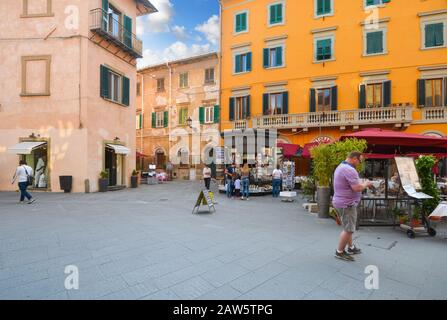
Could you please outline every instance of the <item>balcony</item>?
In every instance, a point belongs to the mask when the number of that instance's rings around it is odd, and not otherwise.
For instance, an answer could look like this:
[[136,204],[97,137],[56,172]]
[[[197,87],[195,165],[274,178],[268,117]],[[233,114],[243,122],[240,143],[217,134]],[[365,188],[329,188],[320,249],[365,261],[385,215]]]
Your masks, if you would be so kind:
[[343,130],[348,126],[352,126],[356,129],[363,125],[393,124],[397,127],[408,126],[413,120],[412,112],[413,108],[410,106],[405,107],[398,107],[376,108],[322,112],[268,116],[257,117],[253,119],[253,128],[258,129],[265,129],[272,128],[279,129],[302,128],[306,131],[310,128],[331,127],[339,127]]
[[233,124],[233,129],[236,130],[246,130],[248,127],[248,121],[246,120],[235,120]]
[[104,39],[120,48],[134,58],[142,58],[142,41],[137,38],[135,34],[126,30],[122,24],[118,20],[110,18],[105,11],[100,8],[90,11],[90,30],[99,35]]
[[427,107],[420,109],[421,115],[421,120],[417,121],[417,123],[447,123],[447,107]]

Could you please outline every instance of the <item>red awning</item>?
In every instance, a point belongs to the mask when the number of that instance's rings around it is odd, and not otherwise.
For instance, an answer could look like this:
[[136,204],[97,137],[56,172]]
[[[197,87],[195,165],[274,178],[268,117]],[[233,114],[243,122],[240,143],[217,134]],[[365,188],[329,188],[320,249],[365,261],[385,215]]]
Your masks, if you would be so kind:
[[436,137],[402,132],[375,128],[371,128],[350,134],[347,134],[341,137],[340,140],[344,140],[350,138],[364,139],[371,145],[387,145],[400,146],[423,147],[437,147],[446,148],[447,152],[447,138]]
[[282,148],[283,152],[283,156],[287,158],[294,156],[296,156],[301,147],[299,145],[282,143],[277,143],[277,147],[280,148]]
[[148,158],[148,156],[141,153],[137,151],[136,153],[136,157],[137,159],[142,158]]
[[313,142],[311,143],[305,144],[303,148],[302,157],[305,158],[311,158],[311,149],[318,146],[323,143],[327,144],[331,142]]

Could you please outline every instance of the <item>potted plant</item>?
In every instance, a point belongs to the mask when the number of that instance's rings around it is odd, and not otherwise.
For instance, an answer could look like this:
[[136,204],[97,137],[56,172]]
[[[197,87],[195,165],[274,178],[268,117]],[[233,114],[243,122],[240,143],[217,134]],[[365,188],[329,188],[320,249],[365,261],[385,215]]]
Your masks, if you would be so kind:
[[406,225],[408,222],[408,216],[406,215],[400,215],[399,217],[399,221],[401,225]]
[[434,176],[433,169],[437,164],[437,160],[434,156],[428,155],[420,156],[415,162],[422,189],[422,192],[433,197],[432,199],[423,200],[422,205],[422,209],[424,213],[430,214],[436,209],[440,202],[440,191],[435,180]]
[[109,181],[109,175],[107,171],[101,171],[99,180],[98,181],[99,188],[99,192],[106,192],[108,191]]
[[138,186],[138,175],[139,175],[138,171],[134,170],[133,170],[131,178],[131,188],[137,188]]
[[420,207],[416,206],[412,215],[412,218],[411,223],[412,227],[418,227],[422,224],[420,224],[421,211]]
[[314,166],[314,175],[317,182],[317,201],[319,210],[318,215],[319,218],[329,218],[330,198],[330,183],[333,172],[334,167],[333,158],[333,150],[330,144],[322,144],[312,149],[311,152],[313,158]]

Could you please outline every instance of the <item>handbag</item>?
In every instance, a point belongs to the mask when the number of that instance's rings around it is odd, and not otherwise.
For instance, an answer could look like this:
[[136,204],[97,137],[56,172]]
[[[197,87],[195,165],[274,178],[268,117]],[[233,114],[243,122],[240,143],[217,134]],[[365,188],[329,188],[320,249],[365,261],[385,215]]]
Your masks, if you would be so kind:
[[34,183],[34,177],[28,174],[28,173],[25,167],[23,167],[27,176],[27,184],[28,186],[32,186]]

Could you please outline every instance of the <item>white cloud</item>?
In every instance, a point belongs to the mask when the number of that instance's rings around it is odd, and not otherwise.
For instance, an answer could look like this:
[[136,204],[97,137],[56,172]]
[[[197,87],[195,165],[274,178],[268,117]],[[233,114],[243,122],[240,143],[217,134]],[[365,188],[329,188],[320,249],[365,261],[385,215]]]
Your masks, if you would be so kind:
[[171,28],[172,32],[176,37],[176,38],[180,40],[184,40],[188,38],[188,33],[187,35],[186,29],[184,26],[180,26],[176,25]]
[[143,68],[150,65],[154,65],[163,62],[162,56],[159,54],[150,49],[145,49],[143,52],[143,58],[137,60],[137,67],[139,68]]
[[150,0],[157,9],[158,12],[149,15],[138,19],[137,34],[141,35],[145,33],[156,33],[169,32],[170,30],[169,24],[172,19],[174,12],[173,5],[170,0]]
[[203,33],[207,40],[213,45],[217,45],[219,41],[220,35],[220,21],[218,16],[216,15],[212,15],[207,21],[202,24],[196,26],[195,29],[197,31]]

